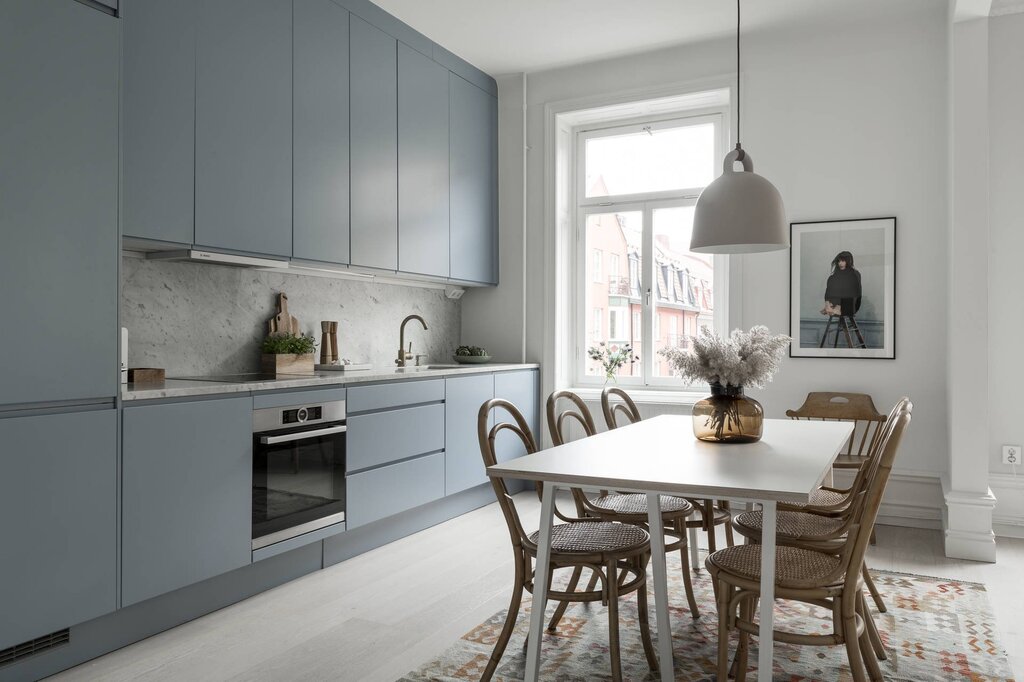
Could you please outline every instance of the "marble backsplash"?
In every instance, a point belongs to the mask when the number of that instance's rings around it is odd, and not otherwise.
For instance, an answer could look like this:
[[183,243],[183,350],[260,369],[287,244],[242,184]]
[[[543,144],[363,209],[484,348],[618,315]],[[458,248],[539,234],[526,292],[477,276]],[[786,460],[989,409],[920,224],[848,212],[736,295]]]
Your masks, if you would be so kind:
[[267,320],[276,314],[278,292],[288,294],[290,313],[298,318],[305,333],[312,333],[320,343],[320,320],[338,320],[339,355],[355,362],[367,362],[379,366],[393,366],[398,349],[400,322],[411,313],[420,314],[430,327],[424,332],[415,321],[407,325],[406,342],[412,341],[414,354],[426,353],[431,362],[449,362],[460,336],[461,310],[459,302],[446,299],[443,290],[272,272],[203,263],[150,261],[127,254],[122,259],[122,326],[128,327],[129,367],[164,367],[167,377],[252,372],[259,371],[260,345],[267,331]]

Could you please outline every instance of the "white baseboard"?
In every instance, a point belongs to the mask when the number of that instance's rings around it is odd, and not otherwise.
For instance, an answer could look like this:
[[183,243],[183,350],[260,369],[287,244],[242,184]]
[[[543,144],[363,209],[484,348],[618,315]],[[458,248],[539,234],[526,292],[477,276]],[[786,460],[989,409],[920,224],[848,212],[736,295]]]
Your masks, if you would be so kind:
[[1024,475],[1018,476],[1011,474],[991,473],[989,477],[989,485],[997,500],[996,506],[993,514],[993,528],[997,535],[1003,537],[1024,538]]
[[[934,473],[907,469],[894,469],[890,477],[877,520],[877,524],[917,528],[941,529],[944,503],[939,475]],[[841,488],[851,484],[855,473],[850,470],[835,470],[835,485]]]
[[996,562],[996,550],[995,535],[993,531],[993,514],[997,500],[989,487],[983,492],[952,489],[948,477],[942,477],[941,481],[945,500],[945,510],[943,518],[945,553],[947,557],[986,562]]

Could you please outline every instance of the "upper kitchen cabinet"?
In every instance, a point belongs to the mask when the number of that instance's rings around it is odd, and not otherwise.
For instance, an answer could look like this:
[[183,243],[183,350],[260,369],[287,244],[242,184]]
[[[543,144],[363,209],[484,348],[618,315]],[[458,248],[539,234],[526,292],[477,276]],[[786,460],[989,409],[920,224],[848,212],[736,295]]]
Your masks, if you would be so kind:
[[0,4],[0,93],[0,234],[4,235],[0,256],[5,312],[23,338],[17,345],[10,336],[0,357],[0,404],[111,398],[117,393],[117,268],[119,252],[117,230],[118,119],[118,19],[71,0],[6,0]]
[[292,0],[220,0],[200,3],[197,37],[196,76],[195,241],[196,245],[287,257],[292,251]]
[[295,258],[345,264],[349,260],[349,13],[330,0],[294,0],[293,108],[294,126],[293,144],[294,160],[293,254]]
[[397,40],[354,15],[350,18],[350,136],[351,202],[351,264],[389,270],[398,270],[398,235]]
[[194,238],[196,30],[199,0],[125,0],[121,9],[123,33],[123,104],[124,118],[122,123],[123,191],[122,233],[127,236],[192,245]]
[[450,277],[457,280],[493,284],[498,282],[497,247],[497,99],[490,94],[452,73],[450,77],[450,160],[451,166],[450,197],[451,204],[450,243]]
[[442,277],[449,276],[449,73],[447,69],[405,44],[398,44],[398,269],[403,272]]

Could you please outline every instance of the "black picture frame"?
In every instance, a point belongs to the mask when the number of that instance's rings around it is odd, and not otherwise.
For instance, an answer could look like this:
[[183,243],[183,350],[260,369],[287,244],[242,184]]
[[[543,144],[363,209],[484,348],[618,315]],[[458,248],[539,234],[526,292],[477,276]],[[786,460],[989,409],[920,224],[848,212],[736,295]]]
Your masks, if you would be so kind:
[[[789,351],[790,358],[870,359],[891,360],[896,359],[897,321],[897,303],[896,290],[898,269],[897,248],[897,216],[874,217],[790,222],[789,322],[791,341]],[[883,229],[881,263],[871,262],[869,267],[880,274],[883,285],[881,296],[875,295],[871,297],[874,309],[881,305],[883,312],[882,319],[856,319],[855,315],[827,317],[823,334],[814,335],[822,323],[820,319],[804,317],[809,301],[803,279],[811,274],[804,273],[801,266],[806,235],[848,231],[852,237],[860,230],[872,230]],[[824,305],[824,290],[820,299]]]

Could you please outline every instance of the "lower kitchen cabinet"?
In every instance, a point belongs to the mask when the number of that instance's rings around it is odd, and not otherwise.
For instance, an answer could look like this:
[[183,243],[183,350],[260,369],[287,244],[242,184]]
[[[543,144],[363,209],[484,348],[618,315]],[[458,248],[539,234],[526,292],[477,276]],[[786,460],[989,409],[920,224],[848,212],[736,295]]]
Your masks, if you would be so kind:
[[[494,378],[494,397],[507,400],[514,404],[524,416],[536,440],[540,440],[539,372],[534,369],[495,373]],[[510,431],[504,430],[496,437],[495,448],[498,461],[503,461],[527,454],[520,438]],[[508,419],[508,414],[502,412],[495,416],[499,419]]]
[[105,410],[0,419],[0,535],[4,547],[0,570],[0,650],[109,613],[116,609],[117,473],[116,410]]
[[[482,374],[446,378],[445,411],[445,494],[450,495],[488,481],[480,450],[477,424],[479,411],[483,403],[493,398],[495,394],[494,374]],[[493,415],[488,424],[493,424]]]
[[123,411],[122,520],[122,605],[126,606],[227,572],[251,563],[252,397],[243,397],[191,402],[126,407]]
[[441,498],[445,495],[445,461],[443,451],[433,454],[404,461],[348,476],[346,481],[347,495],[346,523],[349,530]]

